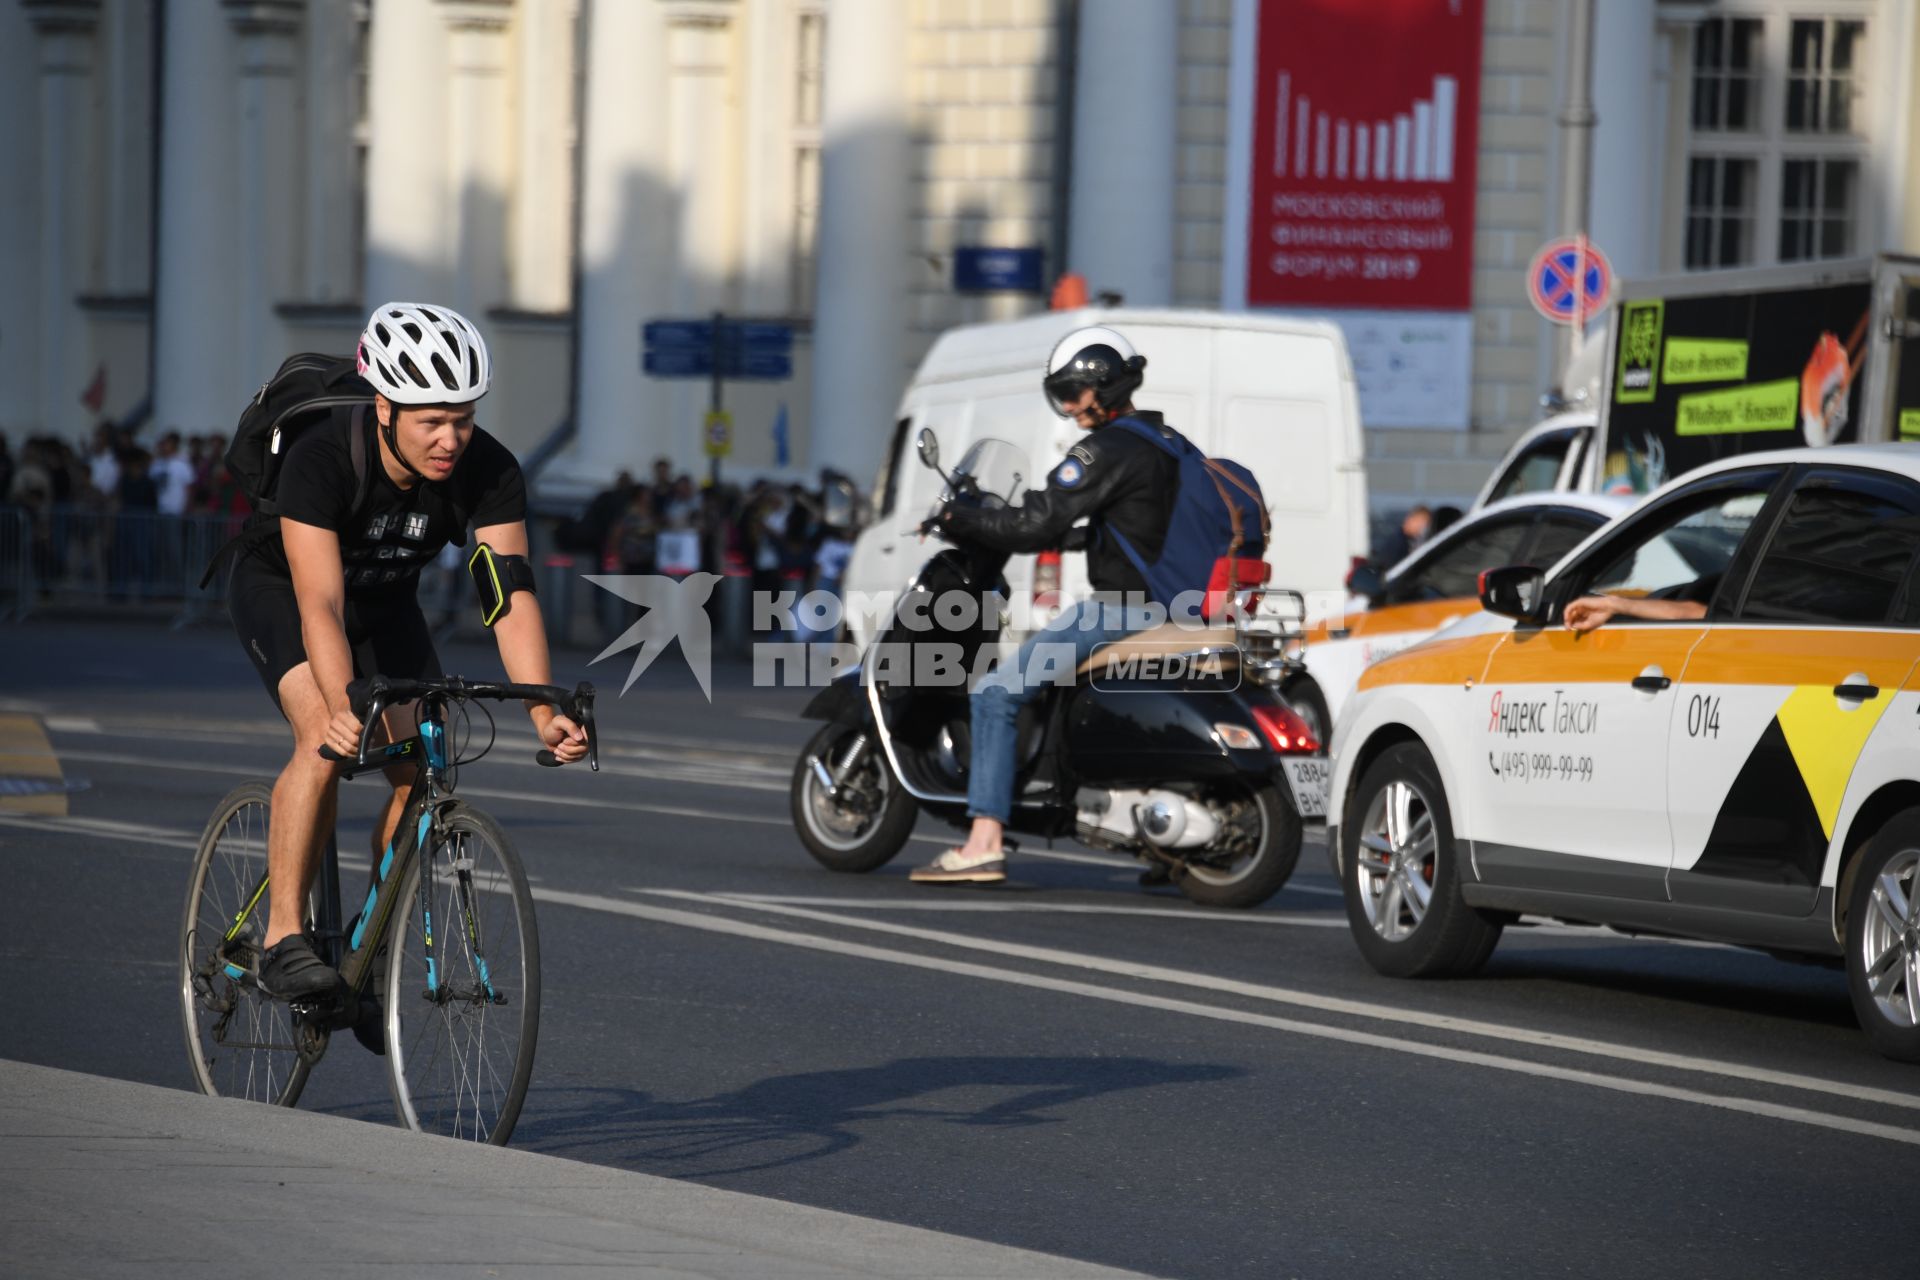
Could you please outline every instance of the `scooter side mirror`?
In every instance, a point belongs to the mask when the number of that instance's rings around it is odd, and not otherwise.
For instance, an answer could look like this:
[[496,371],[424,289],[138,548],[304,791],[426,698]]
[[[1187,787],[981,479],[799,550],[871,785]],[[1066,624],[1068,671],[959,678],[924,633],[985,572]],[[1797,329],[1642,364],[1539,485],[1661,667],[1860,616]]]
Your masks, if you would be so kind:
[[925,467],[939,471],[939,450],[937,438],[929,428],[922,428],[918,434],[916,444],[918,456]]

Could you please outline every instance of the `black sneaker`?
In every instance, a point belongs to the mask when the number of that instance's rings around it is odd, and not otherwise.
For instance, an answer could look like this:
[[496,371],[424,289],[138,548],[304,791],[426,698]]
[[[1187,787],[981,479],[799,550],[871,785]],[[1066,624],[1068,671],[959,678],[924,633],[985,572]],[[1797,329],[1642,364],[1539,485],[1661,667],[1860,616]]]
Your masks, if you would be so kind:
[[304,935],[294,934],[265,950],[258,973],[257,986],[271,998],[291,1002],[309,1002],[332,995],[340,985],[340,975],[315,953],[308,939]]

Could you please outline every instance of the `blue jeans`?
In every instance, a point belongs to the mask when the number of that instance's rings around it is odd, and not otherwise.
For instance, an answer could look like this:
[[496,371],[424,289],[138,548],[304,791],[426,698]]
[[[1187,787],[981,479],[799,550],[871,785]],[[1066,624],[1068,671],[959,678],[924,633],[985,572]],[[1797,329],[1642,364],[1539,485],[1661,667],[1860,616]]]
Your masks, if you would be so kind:
[[1017,721],[1020,708],[1053,683],[1072,684],[1074,671],[1096,648],[1147,628],[1155,621],[1141,607],[1125,607],[1116,601],[1085,600],[1067,609],[1046,628],[1030,637],[1010,660],[979,682],[971,696],[971,754],[967,816],[1007,822],[1011,812],[1016,771]]

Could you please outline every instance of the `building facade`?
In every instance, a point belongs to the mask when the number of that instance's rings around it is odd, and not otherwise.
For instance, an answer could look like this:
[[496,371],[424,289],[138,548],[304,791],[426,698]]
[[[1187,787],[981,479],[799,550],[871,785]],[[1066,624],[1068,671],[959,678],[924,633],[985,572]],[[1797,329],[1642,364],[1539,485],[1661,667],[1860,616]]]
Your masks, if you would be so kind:
[[[477,320],[494,348],[497,382],[482,419],[523,455],[572,423],[541,484],[579,492],[664,453],[685,469],[702,467],[706,380],[649,378],[640,365],[644,323],[721,313],[790,322],[797,334],[791,379],[728,384],[733,469],[755,473],[873,472],[905,376],[945,327],[1032,312],[1062,269],[1135,305],[1238,306],[1235,204],[1247,200],[1235,138],[1249,110],[1240,75],[1260,0],[0,0],[0,173],[0,431],[80,436],[101,416],[193,432],[224,429],[285,353],[349,348],[367,306],[388,298],[444,300]],[[1920,131],[1914,127],[1920,27],[1914,0],[1603,0],[1596,4],[1590,231],[1623,276],[1920,249]],[[1530,307],[1524,268],[1539,243],[1566,228],[1559,115],[1570,53],[1569,0],[1481,0],[1465,424],[1369,425],[1370,480],[1377,506],[1469,495],[1554,381],[1561,338]],[[976,250],[1023,250],[1015,288],[956,288]]]

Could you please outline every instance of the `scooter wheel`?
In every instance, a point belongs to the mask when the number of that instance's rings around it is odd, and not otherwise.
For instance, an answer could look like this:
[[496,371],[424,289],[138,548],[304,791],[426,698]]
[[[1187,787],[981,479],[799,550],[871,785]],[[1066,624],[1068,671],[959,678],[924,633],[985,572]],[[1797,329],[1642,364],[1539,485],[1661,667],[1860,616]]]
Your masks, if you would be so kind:
[[837,769],[858,729],[841,723],[824,725],[801,752],[790,784],[790,809],[795,828],[804,846],[819,863],[836,872],[863,873],[873,871],[891,860],[905,844],[917,819],[917,804],[892,775],[878,743],[871,741],[862,760],[840,780],[838,795],[828,795],[813,766],[817,759],[830,770]]
[[1240,798],[1251,805],[1240,812],[1240,822],[1257,825],[1251,832],[1255,846],[1227,866],[1218,867],[1190,859],[1185,874],[1177,879],[1181,892],[1196,903],[1244,909],[1262,905],[1284,886],[1296,865],[1302,843],[1302,822],[1290,799],[1271,783],[1244,786],[1242,797],[1221,793],[1208,796],[1214,803],[1230,803]]

